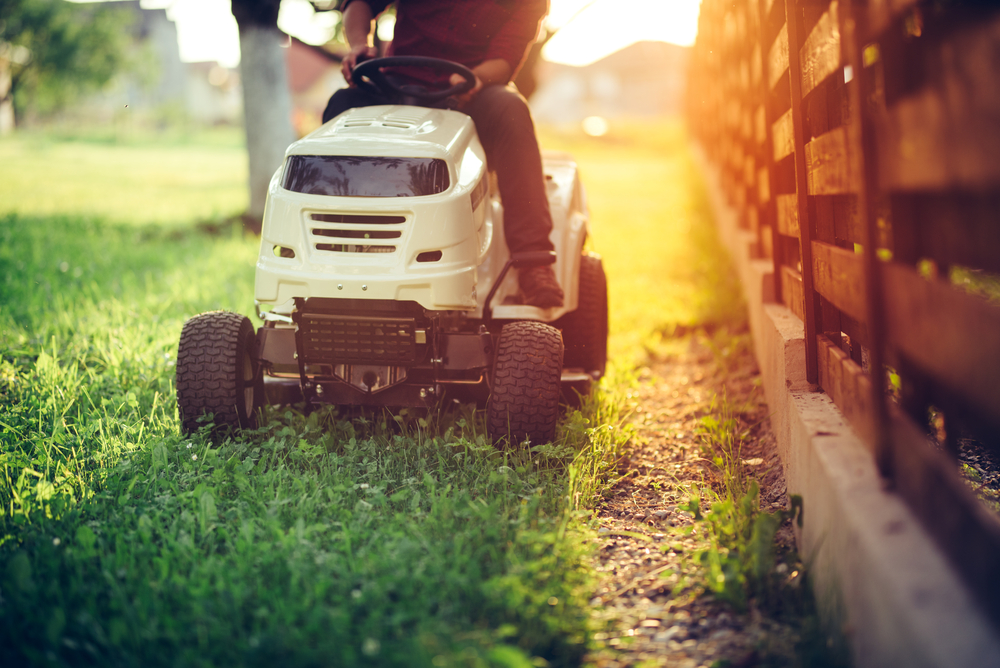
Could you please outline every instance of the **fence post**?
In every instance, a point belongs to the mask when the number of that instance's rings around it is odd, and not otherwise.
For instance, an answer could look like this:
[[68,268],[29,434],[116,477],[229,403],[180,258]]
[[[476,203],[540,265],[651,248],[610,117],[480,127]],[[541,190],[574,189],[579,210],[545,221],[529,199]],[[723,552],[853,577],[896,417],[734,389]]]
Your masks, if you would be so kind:
[[804,126],[802,103],[802,75],[800,55],[803,39],[801,33],[800,18],[796,0],[785,0],[789,55],[789,77],[794,148],[796,199],[800,231],[799,238],[804,316],[806,372],[807,381],[812,385],[818,384],[818,360],[816,324],[816,295],[813,284],[812,247],[812,231],[813,223],[809,205],[807,168],[805,156]]
[[864,36],[867,32],[864,11],[855,11],[854,0],[842,0],[843,8],[840,12],[842,42],[853,77],[848,84],[850,104],[850,132],[849,150],[852,170],[861,177],[857,181],[857,210],[864,233],[863,264],[865,287],[865,310],[869,342],[869,361],[871,391],[873,452],[879,473],[890,480],[893,473],[892,450],[889,441],[888,414],[886,402],[885,341],[883,283],[877,253],[878,232],[877,227],[878,217],[876,195],[878,191],[877,153],[865,85],[866,77],[871,75],[864,66]]

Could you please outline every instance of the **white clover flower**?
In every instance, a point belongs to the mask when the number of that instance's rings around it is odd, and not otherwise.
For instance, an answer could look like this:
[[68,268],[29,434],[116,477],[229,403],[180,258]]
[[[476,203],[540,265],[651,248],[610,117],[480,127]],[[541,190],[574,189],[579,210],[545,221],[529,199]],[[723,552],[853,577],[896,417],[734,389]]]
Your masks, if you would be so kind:
[[56,537],[55,536],[52,541],[53,546],[59,546],[61,542],[60,538]]

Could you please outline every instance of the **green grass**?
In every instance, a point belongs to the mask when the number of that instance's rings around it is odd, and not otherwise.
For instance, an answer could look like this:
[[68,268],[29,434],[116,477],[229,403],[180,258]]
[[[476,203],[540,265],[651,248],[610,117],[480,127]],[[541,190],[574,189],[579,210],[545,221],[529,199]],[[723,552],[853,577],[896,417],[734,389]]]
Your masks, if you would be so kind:
[[[517,665],[536,655],[556,665],[574,664],[586,647],[588,572],[583,545],[586,529],[574,516],[572,506],[593,501],[609,448],[617,449],[623,432],[613,425],[594,428],[580,412],[569,417],[556,444],[510,454],[497,450],[484,437],[480,418],[468,409],[422,415],[378,413],[347,421],[332,411],[271,413],[266,428],[212,450],[206,436],[180,438],[173,396],[173,363],[180,327],[189,314],[217,307],[243,310],[252,288],[253,239],[172,233],[83,219],[6,216],[0,220],[0,246],[5,274],[0,315],[0,431],[3,441],[0,501],[1,654],[11,661],[161,665],[258,665],[281,658],[284,665],[355,665],[365,657],[382,665]],[[584,411],[593,417],[615,411],[598,400]]]
[[746,318],[738,281],[715,234],[710,206],[687,143],[686,129],[679,120],[654,122],[613,122],[609,134],[595,139],[571,129],[541,128],[542,147],[570,152],[577,159],[588,196],[591,218],[591,241],[594,249],[602,254],[609,279],[611,330],[609,348],[612,358],[627,364],[640,364],[649,349],[657,349],[663,335],[671,335],[680,328],[734,323]]
[[174,396],[174,360],[181,326],[194,313],[221,308],[249,314],[257,242],[232,226],[210,236],[193,223],[237,213],[244,207],[245,157],[231,131],[188,138],[19,135],[0,144],[0,368],[0,664],[65,665],[576,665],[587,647],[590,588],[588,512],[600,501],[629,430],[623,426],[630,367],[665,330],[700,321],[726,321],[735,301],[716,292],[728,282],[678,125],[628,126],[598,141],[554,130],[542,134],[548,146],[575,152],[591,194],[593,248],[605,256],[612,302],[612,372],[594,398],[563,421],[555,443],[507,454],[486,442],[480,416],[468,407],[444,407],[429,414],[376,412],[353,417],[327,410],[270,412],[264,428],[210,449],[206,436],[180,438]]
[[155,135],[141,135],[126,139],[99,132],[79,133],[69,136],[32,133],[0,138],[0,181],[3,185],[2,213],[42,216],[74,216],[99,217],[112,222],[188,224],[193,220],[233,216],[243,212],[247,205],[247,163],[240,130],[227,129],[189,136],[170,134],[158,139]]

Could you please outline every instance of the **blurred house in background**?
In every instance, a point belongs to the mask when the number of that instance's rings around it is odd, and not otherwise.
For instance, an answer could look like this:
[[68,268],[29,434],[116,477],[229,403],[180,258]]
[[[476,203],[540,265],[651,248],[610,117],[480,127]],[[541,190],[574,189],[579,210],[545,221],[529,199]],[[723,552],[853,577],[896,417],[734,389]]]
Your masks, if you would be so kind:
[[347,86],[340,69],[342,56],[332,52],[323,47],[310,45],[292,37],[287,51],[286,62],[293,106],[293,124],[298,135],[303,136],[320,126],[322,114],[331,95],[338,89]]
[[104,123],[121,121],[126,118],[163,126],[191,122],[208,125],[239,123],[242,117],[242,97],[237,69],[226,68],[214,62],[185,63],[181,61],[175,23],[168,17],[165,9],[144,9],[137,0],[130,0],[110,4],[114,9],[132,14],[132,67],[118,76],[104,91],[80,101],[61,115],[64,119]]
[[[184,121],[202,125],[237,124],[242,122],[242,94],[239,68],[226,68],[215,62],[183,63],[180,58],[175,24],[167,16],[165,9],[144,9],[137,0],[115,3],[119,10],[134,13],[134,35],[137,67],[131,72],[121,75],[113,86],[84,102],[73,114],[95,120],[120,119],[127,104],[128,114],[162,126]],[[294,126],[301,137],[318,127],[327,102],[334,91],[345,85],[340,69],[341,56],[322,47],[310,45],[294,38],[289,38],[286,60],[293,102]]]
[[664,42],[639,41],[589,65],[580,67],[540,61],[537,70],[538,88],[529,101],[535,120],[551,123],[576,123],[593,116],[611,119],[673,115],[682,112],[688,59],[690,48]]

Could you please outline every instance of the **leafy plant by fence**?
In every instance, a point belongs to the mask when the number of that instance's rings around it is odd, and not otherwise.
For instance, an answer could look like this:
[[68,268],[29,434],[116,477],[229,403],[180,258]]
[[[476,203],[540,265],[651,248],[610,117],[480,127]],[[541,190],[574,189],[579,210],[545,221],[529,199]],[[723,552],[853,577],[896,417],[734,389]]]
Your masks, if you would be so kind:
[[[704,0],[692,63],[689,115],[692,128],[720,173],[729,202],[740,211],[741,225],[755,235],[757,256],[773,260],[772,296],[802,319],[805,335],[807,380],[830,396],[871,451],[879,467],[956,564],[985,608],[1000,622],[1000,521],[977,502],[951,460],[963,435],[995,444],[1000,428],[1000,395],[994,388],[1000,373],[1000,307],[957,286],[964,278],[1000,272],[1000,161],[1000,125],[996,122],[1000,101],[993,65],[1000,50],[1000,12],[988,3],[922,1]],[[944,413],[947,437],[944,453],[926,434],[930,407]],[[899,403],[887,399],[885,367],[893,368],[900,380]]]

